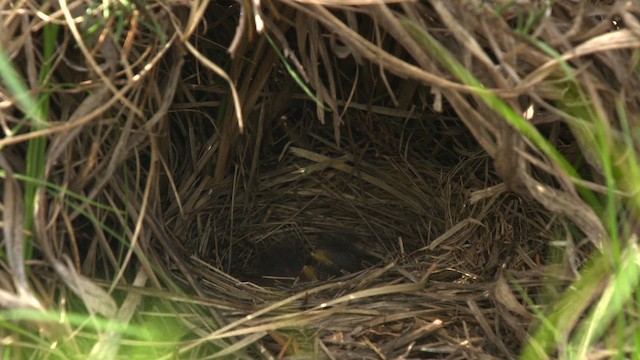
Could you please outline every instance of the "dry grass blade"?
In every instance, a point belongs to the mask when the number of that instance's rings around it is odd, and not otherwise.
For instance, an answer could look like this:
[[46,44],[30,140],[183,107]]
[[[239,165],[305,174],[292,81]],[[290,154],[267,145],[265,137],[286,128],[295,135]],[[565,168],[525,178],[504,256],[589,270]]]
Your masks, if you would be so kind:
[[229,84],[235,110],[238,127],[241,134],[244,130],[244,123],[240,99],[234,83],[229,76],[224,70],[201,54],[196,48],[187,41],[184,43],[189,52],[201,62],[211,70],[221,77]]
[[[4,308],[11,309],[18,309],[22,308],[33,309],[40,309],[42,308],[37,298],[33,293],[29,284],[24,259],[24,239],[23,216],[24,212],[22,192],[17,181],[14,177],[13,170],[5,157],[0,154],[0,165],[5,171],[5,178],[3,191],[3,201],[2,205],[3,217],[2,221],[3,235],[5,245],[8,264],[8,268],[17,296],[8,291],[2,291],[0,302],[2,303]],[[6,283],[7,279],[5,278],[5,284],[9,290],[9,284]]]

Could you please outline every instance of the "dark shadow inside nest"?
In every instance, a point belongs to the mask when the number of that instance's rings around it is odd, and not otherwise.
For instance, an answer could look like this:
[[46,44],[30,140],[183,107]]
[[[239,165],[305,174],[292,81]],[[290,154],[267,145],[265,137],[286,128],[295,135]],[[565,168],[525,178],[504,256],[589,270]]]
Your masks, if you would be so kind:
[[256,244],[252,255],[245,268],[240,270],[236,275],[242,280],[252,282],[257,285],[264,286],[290,287],[305,284],[334,279],[363,270],[380,262],[382,257],[367,249],[370,245],[361,236],[351,233],[340,233],[329,231],[323,231],[305,234],[290,234],[282,236],[275,236],[263,240]]

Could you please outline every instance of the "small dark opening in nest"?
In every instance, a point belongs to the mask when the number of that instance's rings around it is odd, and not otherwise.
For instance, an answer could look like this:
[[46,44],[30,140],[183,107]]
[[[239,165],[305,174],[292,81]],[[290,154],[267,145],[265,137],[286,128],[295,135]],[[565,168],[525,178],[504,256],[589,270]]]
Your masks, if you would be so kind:
[[283,232],[280,237],[274,236],[261,242],[261,246],[256,246],[255,252],[245,268],[240,270],[239,277],[263,285],[275,285],[276,281],[293,284],[331,279],[362,270],[371,265],[380,261],[372,251],[366,251],[366,243],[355,234],[328,232],[323,232],[300,234],[293,232]]

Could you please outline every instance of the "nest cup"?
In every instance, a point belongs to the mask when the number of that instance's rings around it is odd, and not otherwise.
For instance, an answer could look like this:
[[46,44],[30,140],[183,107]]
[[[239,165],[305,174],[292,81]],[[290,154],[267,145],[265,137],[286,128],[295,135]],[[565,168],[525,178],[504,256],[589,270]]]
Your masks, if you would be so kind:
[[[194,234],[191,248],[199,250],[189,255],[189,263],[204,275],[199,283],[203,296],[243,305],[242,309],[224,316],[231,322],[250,312],[244,306],[257,310],[270,309],[252,324],[277,324],[280,316],[287,313],[291,320],[276,326],[278,331],[299,341],[297,333],[314,334],[309,341],[317,346],[320,341],[338,356],[352,346],[329,339],[344,332],[346,324],[354,320],[351,313],[318,310],[322,303],[346,299],[352,293],[381,290],[386,294],[349,301],[345,306],[353,310],[387,315],[405,313],[399,319],[379,325],[392,327],[425,310],[423,302],[428,301],[434,314],[427,319],[447,321],[452,337],[461,328],[455,325],[474,321],[473,317],[456,315],[460,306],[468,307],[467,298],[479,299],[481,306],[489,306],[485,297],[500,267],[516,269],[528,266],[516,252],[523,251],[531,259],[544,248],[543,238],[531,234],[548,234],[549,218],[542,209],[513,195],[501,195],[470,204],[470,193],[501,182],[491,171],[490,161],[467,131],[454,121],[445,121],[427,128],[418,119],[411,121],[381,117],[375,125],[384,136],[368,136],[371,124],[355,121],[348,123],[352,133],[362,136],[338,146],[330,128],[312,118],[304,119],[306,131],[297,140],[307,147],[270,145],[251,155],[260,157],[253,182],[243,179],[225,183],[226,187],[210,191],[202,209],[194,213],[189,226]],[[322,242],[342,243],[357,259],[357,265],[347,269],[327,268],[312,255],[322,252]],[[308,265],[320,270],[321,276],[307,276],[303,271]],[[264,341],[270,349],[279,348],[278,341],[271,338]],[[250,143],[260,136],[248,127]],[[436,287],[424,288],[426,279],[436,282]],[[371,321],[371,316],[362,316],[355,323]],[[411,136],[412,141],[403,144],[401,139]],[[255,184],[249,188],[237,184]],[[466,149],[455,148],[463,143]],[[238,173],[250,173],[246,168]],[[203,231],[199,224],[209,227]],[[285,137],[282,142],[293,141]]]

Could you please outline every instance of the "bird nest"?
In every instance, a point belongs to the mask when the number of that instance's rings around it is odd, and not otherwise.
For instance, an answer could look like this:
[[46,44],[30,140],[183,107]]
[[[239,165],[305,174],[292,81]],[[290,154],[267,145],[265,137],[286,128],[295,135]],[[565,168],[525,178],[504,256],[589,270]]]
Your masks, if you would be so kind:
[[[333,359],[474,358],[516,358],[536,321],[538,308],[555,300],[596,249],[616,248],[609,235],[619,229],[625,239],[637,239],[640,202],[637,196],[638,60],[640,25],[638,4],[628,1],[332,1],[70,1],[48,2],[2,2],[0,160],[2,183],[2,242],[0,303],[3,307],[3,354],[17,358],[133,358],[328,358]],[[568,296],[543,323],[543,332],[530,347],[535,359],[578,348],[566,340],[578,333],[581,355],[612,343],[636,350],[631,334],[638,321],[630,289],[621,302],[602,302],[596,312],[607,330],[586,314],[598,297],[613,298],[606,283],[613,270],[606,264],[592,283],[569,295],[582,298],[575,311]],[[627,290],[632,288],[636,272],[629,271]],[[607,314],[608,304],[625,316]],[[598,209],[602,197],[611,201]]]
[[[426,127],[420,119],[374,117],[375,125],[355,120],[348,123],[354,139],[337,146],[331,130],[311,118],[298,120],[306,126],[297,139],[283,138],[251,156],[261,158],[254,170],[237,167],[237,177],[212,191],[203,186],[197,202],[200,206],[179,222],[188,235],[186,247],[194,250],[182,258],[189,273],[174,272],[175,276],[197,286],[199,296],[216,304],[223,301],[225,308],[216,310],[223,323],[209,338],[254,341],[264,354],[297,357],[364,358],[415,356],[479,356],[487,353],[499,357],[515,355],[526,335],[526,325],[532,317],[510,285],[519,284],[523,293],[535,298],[542,274],[538,272],[540,257],[559,225],[540,206],[500,189],[500,182],[491,167],[490,161],[467,131],[452,119],[434,122]],[[376,136],[370,135],[373,125],[379,131]]]

